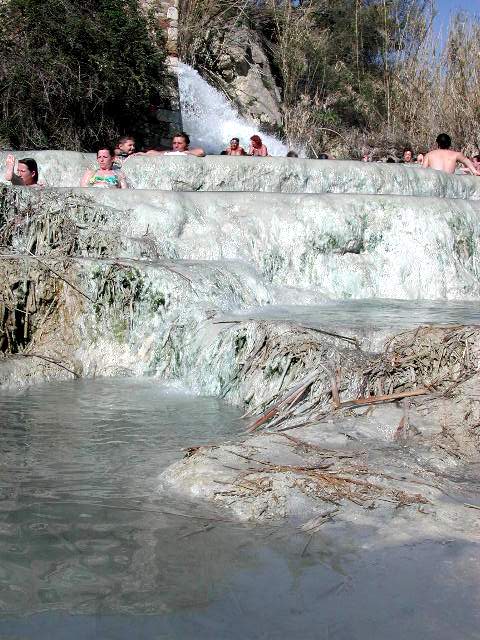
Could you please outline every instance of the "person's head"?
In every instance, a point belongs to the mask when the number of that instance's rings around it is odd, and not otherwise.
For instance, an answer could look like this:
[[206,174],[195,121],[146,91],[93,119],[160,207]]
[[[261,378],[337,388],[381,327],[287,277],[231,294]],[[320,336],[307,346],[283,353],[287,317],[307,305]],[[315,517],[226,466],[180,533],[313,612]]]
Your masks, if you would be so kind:
[[35,160],[31,158],[25,158],[18,161],[17,170],[17,174],[22,180],[25,186],[30,186],[38,183],[38,168],[37,164]]
[[238,149],[239,145],[239,138],[238,138],[235,137],[230,140],[230,148],[235,150]]
[[254,134],[256,135],[252,135],[250,139],[251,142],[253,147],[258,149],[262,147],[262,141],[259,135]]
[[480,154],[478,154],[473,156],[472,156],[471,160],[477,170],[479,169],[480,165]]
[[321,160],[328,160],[329,158],[327,154],[323,153],[321,153],[320,155],[319,153],[318,159]]
[[120,151],[125,154],[130,155],[135,152],[135,139],[131,136],[122,136],[118,141],[117,146]]
[[437,136],[436,141],[437,145],[439,149],[443,149],[445,150],[450,148],[451,146],[451,139],[449,135],[448,134],[442,133]]
[[103,146],[98,149],[97,154],[97,161],[100,169],[105,170],[111,170],[114,160],[114,151],[111,147],[107,146]]
[[413,159],[413,152],[411,148],[408,147],[403,150],[403,161],[406,163],[411,163]]
[[367,162],[365,163],[371,162],[371,159],[368,153],[366,153],[362,155],[362,162]]
[[179,152],[187,151],[190,143],[190,139],[188,135],[184,132],[179,132],[174,134],[172,141],[172,150]]
[[292,150],[287,152],[286,157],[291,157],[298,158],[298,153]]
[[424,155],[423,153],[419,153],[417,156],[416,160],[417,164],[422,164],[424,159]]

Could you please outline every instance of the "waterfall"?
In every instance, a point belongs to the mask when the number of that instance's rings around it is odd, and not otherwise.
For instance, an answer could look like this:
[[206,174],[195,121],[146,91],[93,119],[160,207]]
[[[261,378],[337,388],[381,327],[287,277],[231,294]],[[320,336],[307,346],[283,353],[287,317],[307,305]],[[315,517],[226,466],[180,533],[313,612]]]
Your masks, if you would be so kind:
[[[57,151],[21,152],[37,159],[41,177],[50,187],[43,189],[5,189],[3,211],[25,211],[25,229],[12,220],[10,246],[20,256],[33,246],[45,257],[62,241],[68,249],[73,233],[75,258],[69,277],[87,296],[67,314],[76,320],[72,333],[83,327],[77,343],[64,358],[84,376],[129,372],[140,375],[146,372],[183,383],[203,393],[220,393],[221,381],[228,380],[237,367],[235,344],[216,335],[232,319],[232,328],[223,332],[232,337],[240,324],[249,320],[253,336],[267,321],[306,324],[341,332],[353,328],[378,344],[387,327],[406,328],[413,322],[479,323],[476,302],[480,297],[480,182],[477,178],[454,176],[414,167],[282,158],[160,157],[136,157],[123,165],[130,190],[73,189],[92,158],[85,154]],[[11,360],[11,370],[4,367],[3,382],[33,379],[24,373],[29,362]],[[26,277],[19,264],[15,290],[21,298]],[[64,375],[66,370],[58,368],[38,376]],[[84,301],[100,301],[100,306],[83,306]],[[65,309],[73,303],[68,295],[63,301]],[[35,283],[41,276],[32,270],[31,281]],[[6,152],[0,152],[0,167],[5,161]],[[197,75],[187,68],[189,78]]]
[[[214,88],[191,67],[182,63],[177,63],[176,68],[178,79],[182,117],[184,130],[189,134],[192,140],[192,146],[201,146],[209,154],[219,154],[227,145],[232,137],[239,137],[241,146],[248,150],[249,140],[253,134],[259,134],[259,129],[242,118],[223,94]],[[266,145],[271,156],[285,156],[288,150],[287,146],[273,136],[261,133],[261,138]]]

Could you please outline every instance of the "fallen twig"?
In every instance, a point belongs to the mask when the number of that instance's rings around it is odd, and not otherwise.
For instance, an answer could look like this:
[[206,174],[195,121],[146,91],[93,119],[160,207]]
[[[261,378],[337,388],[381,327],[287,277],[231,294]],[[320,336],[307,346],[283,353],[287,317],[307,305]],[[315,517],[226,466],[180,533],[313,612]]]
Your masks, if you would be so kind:
[[65,278],[41,259],[37,256],[27,249],[27,253],[55,275],[85,298],[94,304],[103,304],[96,301],[81,290]]
[[76,378],[80,378],[79,374],[73,370],[64,365],[58,361],[47,356],[35,353],[23,353],[19,354],[15,354],[21,357],[34,357],[42,359],[59,367],[65,370],[70,373]]
[[432,392],[425,388],[410,391],[393,393],[392,394],[372,396],[365,398],[354,399],[340,403],[340,408],[347,408],[351,407],[391,402],[399,399],[430,394]]
[[264,413],[251,425],[247,429],[248,433],[256,430],[275,415],[279,410],[279,409],[288,404],[294,405],[292,404],[301,397],[305,391],[315,380],[318,374],[318,369],[313,372],[292,388],[282,399],[278,401],[269,409]]
[[468,503],[464,503],[464,505],[465,507],[477,510],[480,510],[480,506]]

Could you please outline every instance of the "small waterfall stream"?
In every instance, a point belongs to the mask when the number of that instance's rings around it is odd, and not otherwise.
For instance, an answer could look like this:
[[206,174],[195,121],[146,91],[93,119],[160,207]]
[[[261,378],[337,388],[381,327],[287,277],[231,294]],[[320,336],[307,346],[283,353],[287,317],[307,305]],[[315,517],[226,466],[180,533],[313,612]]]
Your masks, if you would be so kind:
[[[478,628],[478,452],[480,341],[480,180],[408,167],[278,158],[174,157],[132,158],[123,165],[131,190],[78,189],[78,181],[91,155],[48,151],[27,153],[37,159],[46,189],[4,188],[0,194],[2,256],[0,277],[9,296],[0,301],[7,336],[0,364],[0,420],[4,444],[0,458],[0,627],[5,635],[33,640],[163,638],[198,640],[285,637],[312,640],[377,638],[447,640],[453,627],[460,637],[475,638]],[[215,154],[236,134],[245,145],[254,132],[193,69],[179,65],[185,127],[193,141]],[[408,394],[416,380],[397,380],[401,336],[406,340],[406,375],[414,377],[419,352],[435,385],[418,410]],[[277,405],[291,409],[289,428],[245,438],[242,412],[251,412],[250,422]],[[406,400],[365,408],[350,403],[363,397],[367,373],[379,369],[374,395],[407,389]],[[264,136],[271,154],[285,155],[285,146]]]
[[184,129],[190,136],[194,146],[200,146],[209,154],[219,154],[228,144],[232,137],[239,137],[241,146],[248,150],[250,137],[255,134],[260,134],[271,156],[285,156],[288,150],[285,144],[273,136],[259,132],[259,128],[243,119],[223,94],[214,88],[200,76],[198,72],[188,65],[178,62],[175,66],[178,78],[183,125]]

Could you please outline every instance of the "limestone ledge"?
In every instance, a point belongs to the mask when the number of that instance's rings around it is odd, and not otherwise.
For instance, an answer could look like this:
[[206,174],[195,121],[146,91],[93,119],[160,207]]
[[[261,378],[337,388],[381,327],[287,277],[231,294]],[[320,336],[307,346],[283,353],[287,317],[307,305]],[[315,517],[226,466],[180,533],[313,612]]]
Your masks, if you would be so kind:
[[[337,193],[410,196],[431,196],[460,199],[480,200],[480,181],[477,177],[452,175],[413,166],[363,163],[351,161],[323,161],[274,157],[264,158],[209,156],[203,158],[176,156],[140,157],[129,158],[123,168],[132,189],[148,189],[172,191],[215,191],[307,193]],[[16,157],[34,157],[39,165],[40,179],[49,186],[64,187],[77,187],[85,169],[94,166],[95,155],[64,151],[23,151],[15,153]],[[7,152],[0,152],[0,166],[4,166]]]
[[[399,405],[387,405],[358,410],[351,415],[338,415],[305,427],[279,432],[264,432],[241,441],[187,449],[185,457],[165,470],[159,477],[159,491],[176,494],[213,505],[241,521],[279,522],[286,519],[309,535],[351,531],[360,544],[363,531],[368,531],[369,543],[379,538],[388,543],[413,541],[421,534],[429,538],[457,537],[472,540],[478,539],[478,512],[466,502],[466,493],[460,501],[455,496],[457,482],[468,479],[468,464],[460,460],[461,454],[446,447],[439,418],[449,412],[446,401],[432,402],[428,414],[413,405],[410,410],[410,427],[399,435],[398,427],[404,412]],[[461,389],[464,399],[454,401],[466,407],[470,390]],[[457,438],[463,429],[459,425]]]

